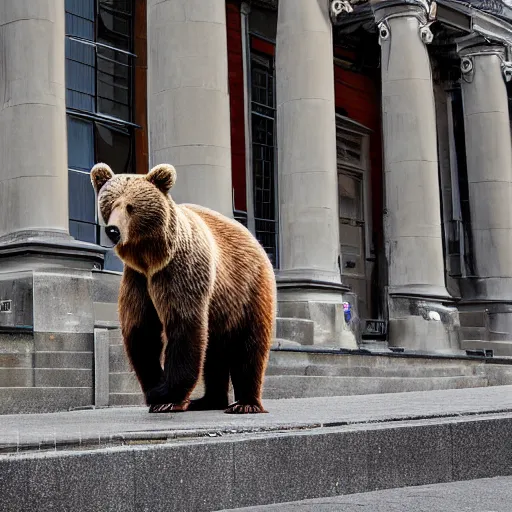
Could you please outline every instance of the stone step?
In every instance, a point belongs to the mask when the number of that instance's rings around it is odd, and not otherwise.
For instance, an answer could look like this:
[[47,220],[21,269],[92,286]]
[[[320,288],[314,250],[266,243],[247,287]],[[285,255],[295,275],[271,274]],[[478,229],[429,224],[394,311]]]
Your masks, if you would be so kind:
[[[0,444],[6,451],[0,455],[2,490],[1,510],[12,512],[59,510],[65,509],[81,511],[133,510],[209,512],[317,498],[326,498],[384,489],[391,489],[509,475],[512,446],[508,435],[512,418],[510,404],[511,389],[489,393],[485,390],[420,393],[406,393],[402,395],[323,400],[285,400],[266,403],[271,414],[251,416],[229,416],[220,412],[167,415],[149,415],[143,408],[90,410],[35,417],[8,417],[0,426]],[[417,510],[410,503],[395,501],[395,510]],[[494,508],[480,499],[472,510],[489,510]],[[360,509],[382,510],[378,505]],[[507,510],[506,499],[500,510]],[[343,505],[332,510],[347,510]],[[446,510],[463,510],[455,506]],[[331,510],[326,500],[325,510]]]
[[398,367],[394,368],[365,366],[355,366],[351,367],[339,366],[332,364],[313,364],[305,365],[269,365],[267,374],[272,376],[279,375],[323,376],[368,377],[398,377],[402,378],[419,377],[423,378],[432,377],[441,377],[472,376],[479,371],[474,367],[460,365],[433,367]]
[[285,375],[283,376],[267,376],[265,380],[263,397],[269,399],[325,397],[359,395],[439,390],[484,387],[489,386],[487,377],[477,376],[438,377],[418,378],[386,377],[347,377],[303,376]]
[[493,350],[495,356],[506,357],[512,357],[512,341],[499,341],[477,340],[462,340],[461,343],[461,348],[464,350],[476,350],[480,349],[487,350]]

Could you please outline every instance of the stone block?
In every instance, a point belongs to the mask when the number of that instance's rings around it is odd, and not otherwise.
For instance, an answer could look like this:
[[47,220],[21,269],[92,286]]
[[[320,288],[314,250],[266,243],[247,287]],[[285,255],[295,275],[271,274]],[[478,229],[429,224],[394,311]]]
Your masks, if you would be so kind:
[[128,372],[132,371],[132,369],[127,356],[124,345],[118,344],[120,345],[110,345],[109,358],[109,371],[115,373]]
[[0,332],[0,352],[5,353],[17,353],[21,354],[32,353],[34,350],[34,338],[32,333],[14,333]]
[[105,406],[109,405],[109,400],[110,386],[109,382],[110,364],[110,355],[109,332],[105,329],[94,329],[94,379],[95,401],[95,406]]
[[135,510],[142,512],[156,512],[174,510],[199,512],[232,507],[231,497],[236,477],[236,470],[233,472],[233,449],[231,444],[222,442],[206,443],[199,442],[192,445],[161,446],[157,449],[150,448],[137,450],[134,454],[134,463],[135,472],[133,484],[137,491],[135,495]]
[[94,336],[91,330],[91,333],[70,333],[52,332],[42,333],[38,332],[34,333],[34,344],[36,352],[57,352],[61,351],[66,352],[93,352],[94,346]]
[[0,387],[0,414],[16,414],[39,413],[46,413],[66,410],[74,408],[89,406],[93,404],[93,388],[28,388]]
[[0,368],[0,388],[13,387],[18,387],[22,388],[26,387],[30,387],[34,385],[34,379],[33,370],[30,368]]
[[37,387],[49,388],[48,387],[56,388],[60,387],[67,388],[92,388],[93,384],[92,369],[64,369],[56,368],[46,369],[36,368],[34,371],[34,385]]
[[310,433],[268,437],[235,444],[233,453],[235,482],[233,500],[238,507],[311,498],[317,496],[331,496],[359,492],[368,488],[368,479],[367,457],[369,456],[366,435],[361,433],[340,432],[333,434],[324,434]]
[[144,396],[141,391],[138,393],[109,393],[109,404],[111,407],[132,406],[146,406]]
[[123,338],[121,329],[114,329],[110,330],[109,328],[109,337],[110,345],[113,346],[118,345],[122,345],[124,346]]
[[73,273],[65,272],[54,272],[34,273],[34,330],[38,332],[83,333],[92,333],[94,326],[94,318],[92,298],[92,281],[90,271],[77,271]]
[[121,372],[117,373],[109,373],[109,388],[111,393],[140,393],[141,389],[140,385],[134,372]]
[[21,353],[17,352],[0,352],[0,369],[11,368],[32,368],[33,362],[33,354],[28,352]]
[[296,342],[302,345],[312,345],[314,341],[314,322],[310,320],[295,318],[277,318],[276,325],[276,337],[280,339],[284,339]]
[[34,353],[34,368],[49,369],[55,368],[58,369],[79,369],[92,370],[93,356],[93,352],[61,352],[51,351],[41,352],[42,351]]
[[451,427],[453,443],[452,453],[453,461],[453,479],[457,481],[511,475],[512,471],[512,446],[510,442],[510,431],[512,427],[512,419],[504,418],[498,421],[483,419],[472,421],[454,422]]
[[73,510],[96,512],[100,510],[135,512],[133,491],[134,469],[133,454],[128,452],[115,452],[103,451],[90,453],[82,452],[74,456],[63,457],[53,453],[36,455],[24,461],[27,481],[25,490],[27,510],[35,510],[43,512]]
[[0,314],[0,326],[4,328],[24,329],[25,330],[33,328],[33,278],[31,272],[26,272],[10,273],[11,272],[0,275],[0,300],[7,300],[11,301],[11,312]]
[[121,275],[117,273],[99,270],[93,270],[92,273],[93,282],[92,291],[92,298],[93,302],[106,303],[112,303],[117,304],[118,298],[119,288],[121,280]]
[[451,432],[449,425],[429,425],[410,428],[401,427],[393,428],[373,429],[368,432],[368,444],[367,448],[368,458],[368,482],[367,489],[371,490],[422,485],[426,484],[452,481],[452,473]]
[[[13,459],[7,458],[0,458],[0,487],[1,493],[0,508],[0,512],[25,512],[30,509],[29,502],[30,498],[27,491],[29,486],[28,473],[30,462],[25,460],[18,460],[13,464]],[[40,510],[42,509],[36,508],[32,510]]]

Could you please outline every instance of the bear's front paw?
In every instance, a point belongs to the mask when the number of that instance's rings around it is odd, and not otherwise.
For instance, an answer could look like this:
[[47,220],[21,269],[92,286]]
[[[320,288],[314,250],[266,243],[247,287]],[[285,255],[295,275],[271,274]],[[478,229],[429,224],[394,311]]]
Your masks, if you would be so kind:
[[151,405],[149,409],[149,413],[163,413],[180,412],[184,412],[188,409],[189,401],[185,401],[178,404],[171,403],[163,404],[155,404]]
[[146,403],[148,405],[159,405],[169,403],[174,401],[169,397],[169,391],[167,386],[160,385],[160,386],[153,388],[149,390],[145,393]]
[[224,413],[231,414],[252,414],[269,413],[263,407],[261,403],[245,403],[238,401],[228,406]]

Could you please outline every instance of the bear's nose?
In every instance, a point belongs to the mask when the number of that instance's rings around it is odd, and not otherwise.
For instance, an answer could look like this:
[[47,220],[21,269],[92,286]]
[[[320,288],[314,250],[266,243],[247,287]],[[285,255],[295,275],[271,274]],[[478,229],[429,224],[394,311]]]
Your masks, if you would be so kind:
[[105,227],[105,231],[108,238],[115,244],[119,243],[119,242],[121,238],[121,234],[119,228],[115,226],[112,225]]

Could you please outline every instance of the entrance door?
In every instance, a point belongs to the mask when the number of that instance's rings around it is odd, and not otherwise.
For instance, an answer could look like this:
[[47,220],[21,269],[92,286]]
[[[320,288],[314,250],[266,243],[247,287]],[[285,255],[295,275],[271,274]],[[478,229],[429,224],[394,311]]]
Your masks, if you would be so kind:
[[341,115],[336,115],[338,184],[339,192],[339,218],[342,282],[350,287],[355,296],[358,316],[362,319],[371,318],[371,297],[372,291],[371,278],[374,262],[371,244],[371,206],[370,197],[369,138],[370,130],[363,126]]

